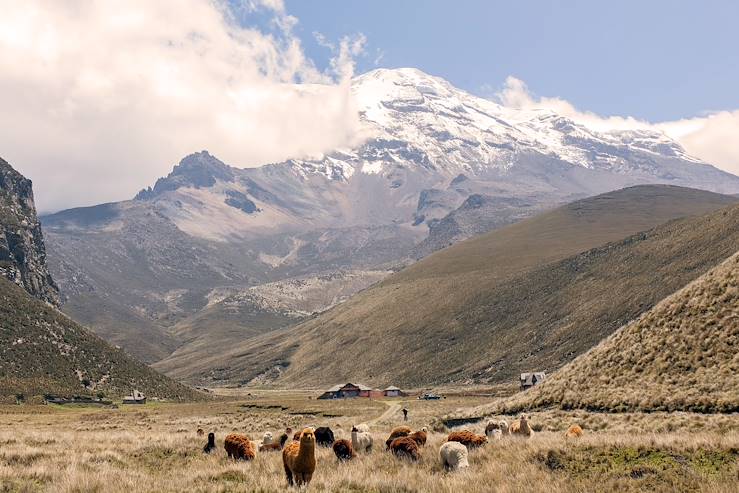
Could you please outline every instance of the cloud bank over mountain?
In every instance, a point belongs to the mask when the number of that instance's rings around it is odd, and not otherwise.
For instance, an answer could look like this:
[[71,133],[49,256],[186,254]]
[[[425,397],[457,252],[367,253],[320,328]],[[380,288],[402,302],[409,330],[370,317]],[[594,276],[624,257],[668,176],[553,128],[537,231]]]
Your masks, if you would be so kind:
[[[208,0],[133,1],[122,4],[107,2],[17,2],[1,0],[4,27],[0,35],[0,103],[4,114],[0,121],[0,150],[34,181],[41,210],[127,198],[146,183],[163,174],[180,157],[198,149],[213,149],[234,165],[253,166],[298,155],[312,155],[347,144],[357,133],[358,118],[349,95],[348,82],[353,70],[352,57],[361,50],[361,40],[343,39],[335,48],[335,58],[328,72],[321,72],[305,56],[299,40],[292,32],[296,19],[286,14],[281,1],[269,0],[243,2],[236,8]],[[248,19],[250,15],[268,16],[270,29],[259,30],[242,26],[236,16]]]
[[571,102],[555,97],[538,97],[530,92],[525,82],[517,78],[509,76],[502,89],[494,94],[494,98],[509,107],[524,109],[547,108],[598,131],[643,129],[647,128],[660,131],[679,142],[688,153],[733,174],[739,174],[739,146],[735,141],[735,136],[739,134],[739,110],[731,110],[709,112],[705,115],[673,121],[659,122],[648,122],[628,116],[603,116],[576,108]]
[[[365,55],[366,38],[361,34],[334,40],[313,32],[316,41],[333,57],[322,71],[307,55],[295,30],[299,20],[287,13],[282,0],[244,0],[237,2],[202,0],[130,1],[123,5],[85,0],[54,2],[0,0],[4,26],[0,34],[0,104],[4,111],[0,123],[0,154],[33,180],[41,212],[129,198],[144,185],[165,174],[182,156],[206,148],[236,167],[251,167],[292,158],[314,158],[333,150],[352,147],[363,140],[363,128],[349,88],[356,58]],[[578,109],[565,100],[532,96],[522,81],[510,77],[498,97],[508,106],[547,107],[596,129],[651,127],[677,139],[689,153],[732,173],[739,173],[739,147],[732,138],[739,129],[739,111],[724,111],[673,122],[650,123],[622,117],[603,117]]]

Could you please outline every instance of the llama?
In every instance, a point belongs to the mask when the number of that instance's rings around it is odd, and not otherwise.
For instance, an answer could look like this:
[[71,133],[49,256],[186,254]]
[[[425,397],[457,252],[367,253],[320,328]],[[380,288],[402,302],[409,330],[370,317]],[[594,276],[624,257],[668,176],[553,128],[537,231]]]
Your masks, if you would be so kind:
[[248,436],[240,434],[229,434],[225,439],[224,446],[229,458],[233,458],[237,460],[251,460],[255,458],[256,454],[253,445]]
[[416,462],[420,457],[420,453],[418,445],[415,440],[407,436],[403,436],[393,440],[390,444],[390,450],[396,457],[409,459]]
[[500,439],[504,436],[506,436],[509,434],[508,429],[509,427],[507,422],[503,420],[498,421],[489,421],[485,429],[485,435],[490,439]]
[[212,432],[208,434],[208,441],[206,445],[204,446],[203,451],[204,453],[209,454],[214,450],[216,449],[215,438],[215,434]]
[[408,436],[414,440],[420,446],[425,446],[427,439],[428,428],[424,427],[420,430],[412,433]]
[[280,437],[279,441],[275,443],[264,444],[260,445],[259,450],[261,452],[266,452],[279,451],[283,449],[289,437],[285,432]]
[[392,430],[390,435],[386,441],[386,446],[388,450],[392,441],[397,438],[402,437],[406,437],[412,433],[412,429],[407,426],[399,426]]
[[518,436],[529,437],[533,436],[534,432],[529,424],[529,420],[528,415],[522,414],[518,420],[512,422],[509,427],[509,433],[513,436]]
[[574,424],[569,427],[565,433],[565,438],[580,438],[583,434],[583,430],[580,425]]
[[337,458],[341,461],[348,461],[353,459],[356,455],[354,452],[351,442],[345,439],[339,439],[334,442],[333,447],[333,451]]
[[441,445],[439,452],[439,456],[443,467],[447,470],[452,471],[469,467],[468,456],[468,451],[466,446],[459,442],[446,442]]
[[319,427],[315,429],[315,433],[316,441],[317,445],[325,447],[331,447],[335,440],[333,432],[329,427]]
[[474,448],[482,446],[488,441],[486,436],[477,435],[467,430],[463,430],[458,432],[453,432],[448,435],[447,440],[449,442],[457,442],[461,443],[468,448]]
[[372,435],[368,432],[362,432],[356,426],[352,428],[351,434],[352,448],[357,452],[367,453],[371,452],[373,441]]
[[291,486],[295,483],[298,487],[309,484],[316,467],[316,457],[315,453],[316,441],[315,433],[313,428],[307,428],[301,432],[299,442],[294,441],[286,446],[283,450],[283,464],[288,484]]

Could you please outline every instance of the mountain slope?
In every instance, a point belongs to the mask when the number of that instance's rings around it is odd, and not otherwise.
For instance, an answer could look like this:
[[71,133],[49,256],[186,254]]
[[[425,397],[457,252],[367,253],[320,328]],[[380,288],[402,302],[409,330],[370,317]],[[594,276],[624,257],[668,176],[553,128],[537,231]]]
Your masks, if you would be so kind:
[[88,394],[102,392],[109,396],[122,396],[136,388],[151,396],[175,399],[193,399],[197,393],[136,361],[119,349],[114,349],[101,339],[67,318],[54,309],[27,294],[23,289],[0,277],[0,400],[14,399],[20,393],[27,398],[47,394],[65,395]]
[[[631,188],[579,201],[437,252],[323,314],[292,329],[278,331],[234,347],[230,352],[206,357],[201,363],[226,369],[221,378],[244,381],[268,375],[282,385],[324,384],[343,379],[412,385],[473,380],[495,382],[508,380],[523,369],[553,370],[589,348],[620,326],[733,253],[739,238],[739,207],[666,224],[647,233],[629,236],[680,216],[704,213],[735,202],[734,198],[678,187],[648,186]],[[347,355],[353,356],[350,366],[345,363]]]
[[173,329],[176,336],[185,342],[169,356],[152,366],[175,378],[187,378],[202,372],[209,374],[210,379],[219,380],[220,370],[203,364],[203,357],[228,351],[237,343],[269,331],[299,323],[317,312],[325,311],[387,276],[389,271],[352,271],[348,272],[333,272],[315,276],[284,280],[244,289],[224,289],[212,291],[208,306],[194,315],[176,324]]
[[662,411],[739,412],[739,262],[739,252],[684,288],[668,297],[636,320],[620,329],[594,348],[561,369],[541,385],[520,394],[494,407],[507,412],[544,407],[583,408],[602,411]]
[[[376,70],[352,79],[351,94],[363,126],[355,145],[312,158],[293,159],[249,169],[232,168],[204,151],[187,156],[165,177],[127,201],[65,211],[42,218],[47,233],[51,268],[65,298],[64,309],[72,316],[149,362],[159,360],[183,342],[169,336],[173,326],[205,309],[210,292],[225,286],[250,287],[279,280],[337,270],[378,270],[393,269],[457,241],[509,224],[555,205],[633,185],[661,183],[728,193],[739,192],[739,178],[690,157],[679,145],[662,134],[649,130],[598,132],[549,111],[510,109],[459,90],[443,80],[413,69]],[[116,313],[115,321],[98,315],[97,305],[105,305]]]
[[0,274],[0,401],[15,402],[16,396],[33,397],[49,393],[66,395],[104,392],[109,395],[121,395],[136,387],[152,396],[181,399],[196,397],[195,392],[136,361],[119,349],[114,348],[61,314],[54,306],[58,299],[56,287],[47,269],[42,232],[36,216],[31,182],[15,171],[4,161],[0,160],[0,257],[2,261]]
[[23,288],[34,296],[54,305],[59,303],[58,289],[51,277],[46,264],[46,252],[41,228],[36,213],[31,182],[16,171],[0,157],[0,275]]

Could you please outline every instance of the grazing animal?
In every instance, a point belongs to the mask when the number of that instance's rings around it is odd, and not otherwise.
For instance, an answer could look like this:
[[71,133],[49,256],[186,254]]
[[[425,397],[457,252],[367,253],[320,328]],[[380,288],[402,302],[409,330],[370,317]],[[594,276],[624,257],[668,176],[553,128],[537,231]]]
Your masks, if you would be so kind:
[[367,453],[371,452],[373,441],[372,435],[368,432],[364,432],[360,430],[356,426],[352,428],[351,434],[352,448],[357,452]]
[[369,433],[370,431],[369,425],[365,423],[360,423],[362,424],[355,425],[354,424],[353,429],[355,429],[359,432]]
[[293,441],[299,441],[302,434],[302,431],[297,431],[293,436]]
[[485,431],[486,436],[490,439],[500,439],[504,436],[509,435],[508,429],[509,427],[507,422],[503,420],[498,421],[492,421],[488,422]]
[[260,452],[264,452],[279,451],[283,449],[288,439],[289,438],[287,434],[283,433],[280,438],[279,442],[275,443],[264,444],[260,445],[259,450]]
[[468,451],[466,446],[459,442],[446,442],[441,445],[439,452],[439,456],[443,467],[447,470],[454,470],[463,469],[469,467],[468,456]]
[[477,435],[467,430],[463,430],[458,432],[453,432],[448,435],[447,440],[449,442],[458,442],[462,444],[468,448],[474,448],[482,446],[488,441],[486,436]]
[[202,428],[198,428],[196,433],[197,433],[198,436],[203,436],[204,434],[204,430]]
[[333,432],[329,427],[319,427],[315,429],[316,443],[321,446],[326,447],[331,447],[335,440]]
[[264,433],[262,441],[262,444],[265,445],[273,443],[273,434],[269,431],[268,431]]
[[509,433],[516,436],[531,437],[534,433],[533,429],[530,427],[529,423],[528,416],[524,414],[519,419],[512,422],[509,427]]
[[315,454],[316,440],[315,433],[312,428],[306,428],[301,434],[299,442],[293,442],[287,445],[283,450],[283,464],[288,484],[291,486],[296,483],[297,486],[308,485],[315,471],[316,465],[316,458]]
[[253,445],[248,436],[240,434],[229,434],[225,439],[224,446],[229,458],[233,458],[237,460],[251,460],[255,458],[256,454]]
[[420,453],[418,445],[415,440],[407,436],[403,436],[395,439],[390,443],[390,450],[396,457],[409,459],[416,462],[420,457]]
[[348,461],[353,459],[356,455],[353,449],[352,443],[348,440],[344,439],[338,439],[333,444],[333,451],[337,458],[341,461]]
[[404,426],[399,426],[392,430],[390,435],[386,441],[386,447],[389,449],[392,441],[397,438],[401,437],[405,437],[411,434],[412,432],[411,428]]
[[212,451],[216,449],[215,438],[215,434],[211,432],[211,433],[208,434],[208,440],[207,444],[203,447],[203,452],[207,454],[211,453]]
[[428,430],[425,426],[420,430],[412,433],[408,436],[414,440],[420,446],[425,446],[427,439],[427,434]]
[[565,438],[580,438],[583,434],[583,430],[580,425],[574,424],[569,427],[565,433]]

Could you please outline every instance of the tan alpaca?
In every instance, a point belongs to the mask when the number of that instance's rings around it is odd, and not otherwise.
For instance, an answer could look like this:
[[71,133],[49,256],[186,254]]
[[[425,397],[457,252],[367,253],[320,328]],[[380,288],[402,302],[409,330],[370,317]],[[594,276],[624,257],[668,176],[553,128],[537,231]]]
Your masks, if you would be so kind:
[[533,436],[534,432],[529,424],[528,416],[524,414],[517,420],[513,421],[509,427],[509,431],[510,435],[514,436],[518,436],[529,437]]
[[565,438],[580,438],[583,434],[583,429],[579,426],[580,425],[574,424],[569,427],[565,433]]
[[298,443],[294,441],[286,446],[283,450],[283,463],[288,483],[291,487],[294,484],[300,486],[309,484],[316,467],[316,459],[315,452],[316,440],[313,428],[306,428],[302,432]]

